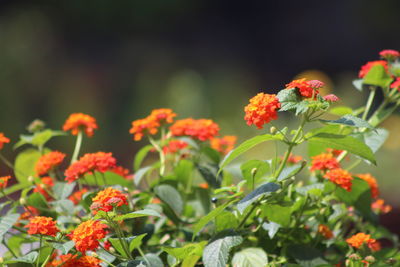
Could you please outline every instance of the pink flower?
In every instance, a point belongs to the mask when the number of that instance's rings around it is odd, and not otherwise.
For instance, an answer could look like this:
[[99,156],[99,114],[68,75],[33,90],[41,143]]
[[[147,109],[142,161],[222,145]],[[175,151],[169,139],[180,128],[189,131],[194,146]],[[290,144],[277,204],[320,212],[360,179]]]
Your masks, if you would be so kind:
[[400,57],[400,53],[396,50],[386,49],[387,50],[382,50],[379,54],[381,57],[387,60],[393,60],[399,57]]
[[308,83],[312,88],[317,89],[321,88],[325,85],[322,81],[316,80],[311,80],[309,81],[308,82]]
[[324,96],[323,99],[329,102],[336,102],[340,100],[338,96],[337,98],[337,96],[333,94],[331,94]]

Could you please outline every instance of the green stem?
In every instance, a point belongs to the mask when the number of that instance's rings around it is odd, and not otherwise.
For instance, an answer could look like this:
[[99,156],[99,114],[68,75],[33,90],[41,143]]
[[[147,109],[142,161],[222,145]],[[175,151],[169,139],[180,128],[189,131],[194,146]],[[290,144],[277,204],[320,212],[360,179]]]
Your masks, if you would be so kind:
[[163,176],[165,171],[165,156],[163,151],[161,147],[156,143],[152,137],[148,136],[149,140],[149,141],[154,147],[158,152],[159,154],[161,166],[160,167],[160,176]]
[[376,92],[376,88],[372,87],[370,91],[370,93],[367,101],[366,108],[364,111],[363,116],[362,114],[362,119],[365,120],[366,120],[368,114],[372,105]]
[[133,260],[133,258],[130,252],[126,242],[125,242],[126,240],[122,231],[117,223],[111,219],[108,215],[108,213],[106,213],[106,217],[108,222],[112,225],[116,233],[120,243],[123,249],[127,256],[128,258]]
[[75,146],[73,154],[71,161],[71,164],[75,162],[76,160],[77,162],[77,160],[82,143],[83,132],[80,130],[78,133]]
[[4,239],[3,240],[2,242],[3,244],[13,256],[14,258],[18,258],[18,257],[14,251],[9,247]]
[[50,260],[51,256],[53,253],[55,249],[54,247],[53,247],[50,253],[46,258],[44,262],[41,266],[41,267],[45,267],[49,260]]
[[137,248],[140,254],[143,258],[149,267],[150,266],[152,265],[150,263],[141,249],[140,246]]
[[0,158],[4,163],[4,164],[8,166],[9,168],[14,169],[14,168],[13,164],[0,153]]
[[43,237],[44,236],[40,235],[39,245],[38,258],[37,256],[36,266],[39,267],[40,256],[41,252],[42,242]]
[[239,224],[237,228],[238,229],[239,229],[243,226],[244,226],[245,223],[248,218],[253,212],[257,207],[259,203],[263,200],[263,197],[257,201],[253,203],[252,207],[249,211],[243,218]]

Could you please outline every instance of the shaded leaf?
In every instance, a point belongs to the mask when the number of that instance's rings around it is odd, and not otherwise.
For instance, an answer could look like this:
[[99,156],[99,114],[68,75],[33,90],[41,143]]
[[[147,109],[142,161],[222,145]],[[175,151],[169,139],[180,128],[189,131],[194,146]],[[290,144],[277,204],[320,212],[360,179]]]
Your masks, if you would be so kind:
[[134,171],[138,171],[139,170],[142,163],[144,159],[153,147],[152,145],[146,145],[137,152],[135,156],[133,165],[134,167]]
[[378,86],[382,88],[388,87],[392,81],[393,80],[391,76],[387,73],[386,69],[381,65],[376,64],[372,67],[364,77],[363,80],[363,84]]
[[157,255],[152,253],[147,253],[149,254],[145,254],[145,260],[143,257],[139,257],[135,259],[140,260],[146,264],[146,266],[157,267],[164,267],[164,265],[162,261]]
[[2,217],[1,216],[0,225],[0,242],[3,240],[4,234],[8,232],[17,221],[20,215],[15,213],[16,214],[9,214]]
[[73,191],[76,184],[75,182],[71,183],[60,182],[56,182],[52,189],[54,193],[54,194],[57,198],[58,199],[63,200],[61,199],[65,199],[69,197]]
[[241,214],[242,213],[243,213],[246,208],[254,202],[258,200],[260,197],[269,195],[270,194],[276,191],[281,188],[278,184],[274,183],[267,183],[260,186],[245,197],[237,204],[237,207]]
[[312,267],[328,263],[323,259],[323,255],[320,251],[315,248],[303,244],[299,245],[301,244],[297,245],[292,245],[288,246],[288,252],[301,266],[308,267]]
[[267,231],[268,231],[268,236],[272,239],[278,231],[280,227],[281,226],[277,223],[273,222],[265,223],[265,221],[262,225],[262,228]]
[[215,172],[208,167],[204,165],[197,165],[196,168],[197,168],[199,172],[207,183],[214,188],[219,188],[221,184],[219,179],[217,177],[216,170]]
[[141,210],[133,212],[126,214],[120,215],[115,217],[115,220],[119,220],[117,221],[123,220],[135,218],[148,216],[152,216],[161,217],[161,216],[157,211],[150,209],[143,209],[145,210]]
[[60,250],[61,251],[63,255],[68,253],[75,245],[74,241],[70,240],[72,241],[70,241],[63,243],[58,243],[54,242],[50,243],[54,249]]
[[282,181],[286,179],[294,176],[300,172],[306,165],[306,163],[304,160],[303,162],[299,164],[295,164],[291,166],[284,168],[280,174],[279,175],[277,179],[278,181]]
[[362,119],[349,114],[347,114],[342,117],[336,120],[319,120],[322,122],[330,124],[336,124],[354,127],[363,128],[374,129],[374,127],[372,126],[366,121]]
[[21,257],[16,258],[12,259],[9,261],[7,262],[16,262],[33,263],[31,264],[35,263],[36,260],[38,256],[38,252],[34,251],[33,251]]
[[260,248],[250,247],[251,248],[247,248],[235,253],[232,260],[232,266],[249,267],[263,267],[267,265],[268,263],[268,257],[265,251]]
[[179,215],[182,213],[183,209],[183,202],[180,194],[175,188],[170,185],[164,184],[163,184],[156,186],[154,189],[154,191],[160,199],[168,205],[175,213]]

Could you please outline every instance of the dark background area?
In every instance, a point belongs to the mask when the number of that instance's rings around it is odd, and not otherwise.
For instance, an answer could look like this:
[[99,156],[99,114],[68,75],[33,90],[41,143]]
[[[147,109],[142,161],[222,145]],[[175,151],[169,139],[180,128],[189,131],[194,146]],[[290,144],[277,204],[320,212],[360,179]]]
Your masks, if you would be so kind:
[[[327,92],[333,91],[342,98],[347,105],[355,107],[362,105],[367,93],[360,93],[352,87],[351,82],[356,76],[361,65],[368,61],[378,59],[378,52],[383,49],[400,49],[400,0],[286,1],[189,1],[185,0],[127,1],[34,1],[2,0],[0,6],[0,130],[15,141],[32,119],[41,118],[53,129],[60,129],[69,113],[84,112],[97,118],[100,128],[92,139],[84,139],[84,151],[104,150],[113,152],[126,167],[130,167],[133,155],[143,143],[134,143],[128,132],[131,121],[146,116],[153,108],[172,107],[181,117],[212,118],[221,125],[222,134],[239,134],[239,141],[260,131],[246,126],[243,120],[243,108],[251,97],[260,91],[276,92],[295,77],[302,76],[321,79],[327,84]],[[400,204],[397,194],[399,183],[397,162],[400,157],[400,117],[396,115],[385,125],[392,133],[379,155],[379,167],[361,166],[360,171],[367,169],[378,178],[383,197],[395,206]],[[74,138],[59,138],[50,144],[62,151],[72,153]],[[15,155],[10,146],[3,151],[10,157]],[[292,123],[284,120],[280,125]],[[7,172],[3,167],[0,172]]]

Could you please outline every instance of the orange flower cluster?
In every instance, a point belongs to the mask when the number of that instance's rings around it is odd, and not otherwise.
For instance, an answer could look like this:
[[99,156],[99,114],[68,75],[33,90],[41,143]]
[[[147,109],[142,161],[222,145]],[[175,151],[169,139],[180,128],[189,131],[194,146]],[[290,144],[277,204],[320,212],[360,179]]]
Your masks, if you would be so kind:
[[314,96],[318,95],[319,93],[318,89],[322,87],[323,83],[319,81],[314,80],[312,81],[308,81],[307,82],[305,78],[301,78],[303,79],[294,80],[286,85],[286,89],[297,88],[299,91],[300,95],[306,98],[312,98],[314,93]]
[[197,120],[190,118],[178,120],[170,127],[171,132],[173,136],[189,136],[195,139],[202,141],[210,140],[211,139],[218,135],[219,131],[219,127],[216,123],[209,119],[197,119]]
[[88,189],[86,188],[82,188],[84,189],[74,192],[68,199],[74,203],[76,205],[78,205],[81,200],[83,195],[88,192]]
[[387,204],[385,206],[385,201],[382,199],[376,199],[371,205],[372,211],[373,209],[376,213],[383,214],[389,213],[392,209],[392,206]]
[[34,216],[36,217],[31,218],[29,223],[25,226],[23,227],[28,228],[28,234],[32,235],[34,234],[38,234],[51,236],[55,236],[60,230],[57,228],[56,223],[51,217],[38,216]]
[[371,238],[371,236],[364,233],[358,233],[354,235],[347,239],[346,240],[347,243],[351,246],[358,249],[364,244],[371,248],[375,247],[375,243],[377,242],[375,239]]
[[24,212],[20,215],[19,220],[27,220],[31,218],[39,215],[39,210],[32,206],[25,206],[24,208],[25,212]]
[[293,155],[291,152],[287,160],[287,163],[294,164],[295,164],[299,162],[303,159],[302,157],[298,155]]
[[332,153],[323,153],[316,156],[313,156],[312,159],[310,170],[313,171],[319,170],[321,171],[325,171],[340,168],[340,164],[339,163]]
[[324,176],[324,178],[328,179],[332,182],[346,190],[350,192],[352,187],[352,182],[353,178],[351,174],[347,171],[339,168],[331,170],[329,170]]
[[89,250],[94,250],[98,248],[99,244],[99,240],[103,239],[107,233],[106,229],[109,227],[105,224],[104,224],[97,220],[88,220],[78,225],[76,229],[67,235],[75,242],[76,249],[80,252],[84,253]]
[[10,139],[6,137],[5,137],[3,133],[0,133],[0,149],[2,149],[5,143],[9,143],[10,141]]
[[115,207],[119,207],[123,205],[128,205],[127,198],[127,196],[120,191],[111,187],[109,187],[99,192],[98,193],[94,198],[92,198],[93,204],[92,202],[91,208],[94,214],[98,211],[96,210],[101,210],[106,212],[110,211]]
[[229,152],[233,149],[235,144],[236,144],[237,138],[236,136],[225,136],[221,138],[214,138],[210,140],[210,144],[212,148],[223,154],[227,154]]
[[94,172],[94,171],[105,172],[116,167],[116,159],[112,155],[112,153],[99,152],[95,153],[88,153],[83,156],[77,161],[73,163],[68,167],[64,173],[66,177],[65,180],[70,183],[78,179],[86,174],[90,174]]
[[400,57],[400,53],[399,52],[395,50],[387,49],[388,50],[384,50],[380,51],[379,55],[383,58],[390,61],[394,60]]
[[58,151],[52,151],[40,157],[38,161],[35,166],[35,170],[38,176],[44,175],[46,174],[53,169],[61,164],[64,159],[66,155],[65,154]]
[[134,135],[134,140],[137,141],[141,140],[145,135],[153,135],[157,133],[159,127],[163,124],[168,123],[172,123],[174,118],[177,115],[170,109],[154,109],[149,116],[143,119],[136,120],[132,122],[132,127],[129,132]]
[[244,109],[245,113],[246,113],[244,118],[249,126],[253,124],[259,129],[262,129],[264,124],[268,123],[272,120],[277,120],[277,111],[281,106],[278,99],[275,94],[268,94],[260,93],[255,96],[248,101],[250,102]]
[[47,201],[49,201],[53,198],[49,195],[48,190],[52,187],[54,186],[54,182],[52,178],[50,177],[45,177],[41,178],[41,184],[39,184],[34,188],[34,192],[38,192],[44,196]]
[[109,170],[110,171],[119,175],[125,178],[128,178],[129,176],[129,170],[121,166],[117,166]]
[[374,61],[368,62],[364,65],[361,68],[359,72],[359,78],[364,78],[371,69],[373,67],[377,65],[380,65],[384,67],[387,72],[388,70],[388,65],[386,61],[382,60],[377,60],[379,61]]
[[331,239],[333,237],[333,233],[332,232],[327,225],[321,224],[318,227],[318,233],[322,235],[323,237],[327,239]]
[[371,193],[372,198],[377,198],[379,195],[379,190],[378,185],[376,179],[371,174],[367,173],[368,174],[357,174],[356,176],[362,179],[368,183],[370,187]]
[[98,126],[95,118],[92,117],[92,116],[81,113],[75,113],[70,115],[66,121],[63,126],[63,131],[67,131],[71,130],[72,135],[77,135],[80,131],[84,131],[88,137],[92,137],[94,133],[94,130],[98,129]]
[[60,254],[59,259],[56,259],[49,263],[46,267],[56,267],[60,266],[65,267],[77,267],[75,266],[84,267],[101,267],[100,262],[101,264],[101,260],[92,256],[84,255],[78,258],[77,259],[77,255],[69,254],[65,254],[67,255],[61,255]]
[[180,140],[173,140],[169,141],[168,145],[164,146],[163,149],[163,153],[166,154],[172,154],[177,152],[187,147],[188,145],[189,144],[185,142]]
[[11,177],[12,176],[2,176],[4,177],[0,177],[0,190],[2,190],[7,187],[8,181]]

